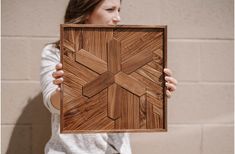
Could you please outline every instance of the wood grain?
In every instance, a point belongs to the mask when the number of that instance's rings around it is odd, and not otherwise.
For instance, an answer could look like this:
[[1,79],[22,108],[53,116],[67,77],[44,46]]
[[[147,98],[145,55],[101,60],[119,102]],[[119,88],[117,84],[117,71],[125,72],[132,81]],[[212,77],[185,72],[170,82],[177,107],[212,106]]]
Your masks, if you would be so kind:
[[108,71],[112,72],[114,74],[118,73],[121,69],[121,42],[115,39],[112,39],[108,44]]
[[112,73],[110,72],[106,72],[104,73],[99,76],[94,80],[90,82],[83,86],[83,87],[82,91],[84,96],[91,97],[100,92],[114,83],[114,77]]
[[82,49],[76,52],[76,62],[77,62],[84,65],[85,66],[89,68],[93,71],[98,72],[96,73],[101,74],[107,71],[107,63],[101,59],[100,59],[92,54],[88,52],[83,49]]
[[128,59],[122,63],[121,68],[122,66],[122,71],[126,73],[126,74],[130,74],[131,73],[139,68],[152,60],[153,54],[152,56],[152,51],[150,50],[146,50],[148,51],[142,50],[144,51],[140,52],[133,56]]
[[145,92],[145,88],[143,84],[139,82],[134,78],[133,78],[122,72],[119,72],[119,73],[115,75],[115,83],[119,84],[119,85],[133,93],[139,96],[143,95]]
[[122,95],[121,90],[122,90],[120,86],[115,83],[113,84],[112,85],[108,87],[108,116],[113,119],[116,120],[114,119],[120,118],[121,108],[121,103]]
[[61,61],[63,65],[64,75],[64,81],[62,85],[61,102],[61,133],[80,133],[103,132],[138,132],[161,131],[166,131],[167,127],[166,116],[166,103],[165,90],[166,90],[163,70],[166,66],[166,27],[162,26],[129,26],[121,25],[109,26],[69,24],[63,24],[61,27]]

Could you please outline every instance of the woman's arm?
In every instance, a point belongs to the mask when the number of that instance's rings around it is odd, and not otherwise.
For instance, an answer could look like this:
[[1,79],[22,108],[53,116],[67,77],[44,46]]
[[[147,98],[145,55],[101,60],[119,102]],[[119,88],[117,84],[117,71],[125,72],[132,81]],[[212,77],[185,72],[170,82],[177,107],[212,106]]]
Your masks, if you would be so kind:
[[[60,53],[59,49],[55,48],[53,44],[49,44],[44,47],[41,55],[41,59],[40,78],[40,83],[43,96],[43,102],[46,108],[52,113],[60,114],[59,105],[55,105],[60,103],[56,103],[56,102],[60,102],[60,97],[56,91],[58,87],[58,85],[54,84],[54,82],[55,78],[52,76],[53,72],[57,71],[56,68],[56,64],[60,63]],[[51,102],[52,100],[53,102],[53,103]]]

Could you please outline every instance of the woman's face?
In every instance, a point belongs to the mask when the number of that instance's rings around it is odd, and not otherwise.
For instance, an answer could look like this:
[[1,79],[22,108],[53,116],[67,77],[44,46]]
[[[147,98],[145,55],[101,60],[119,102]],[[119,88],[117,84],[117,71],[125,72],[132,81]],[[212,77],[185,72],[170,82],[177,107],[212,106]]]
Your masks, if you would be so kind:
[[95,9],[88,17],[86,23],[87,24],[101,24],[114,25],[118,24],[119,21],[120,23],[120,0],[103,0]]

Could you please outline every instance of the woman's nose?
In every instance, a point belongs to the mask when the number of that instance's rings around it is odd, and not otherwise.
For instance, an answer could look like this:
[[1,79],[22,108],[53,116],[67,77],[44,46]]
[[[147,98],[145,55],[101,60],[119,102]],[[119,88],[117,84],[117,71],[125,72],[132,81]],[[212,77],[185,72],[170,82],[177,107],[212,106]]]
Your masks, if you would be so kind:
[[114,21],[116,22],[120,22],[121,21],[120,14],[118,12],[113,18]]

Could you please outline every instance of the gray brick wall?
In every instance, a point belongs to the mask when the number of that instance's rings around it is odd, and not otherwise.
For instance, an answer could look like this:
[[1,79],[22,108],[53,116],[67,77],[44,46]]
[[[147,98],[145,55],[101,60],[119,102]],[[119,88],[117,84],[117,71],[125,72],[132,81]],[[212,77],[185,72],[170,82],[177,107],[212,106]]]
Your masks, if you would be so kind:
[[[233,125],[234,119],[233,115],[234,111],[233,81],[234,77],[233,52],[234,48],[233,44],[234,34],[233,0],[144,0],[124,0],[122,4],[122,24],[168,24],[168,66],[173,70],[175,78],[178,79],[179,83],[177,90],[168,102],[168,114],[169,130],[165,133],[137,133],[131,134],[131,143],[134,154],[157,154],[155,153],[168,154],[233,154]],[[29,0],[2,0],[2,7],[2,108],[2,121],[1,125],[2,129],[2,153],[39,154],[43,153],[43,148],[50,135],[50,114],[43,105],[39,85],[39,77],[40,55],[44,44],[57,40],[59,36],[59,25],[62,21],[63,16],[68,0],[63,1],[53,0],[43,0],[39,1]]]

